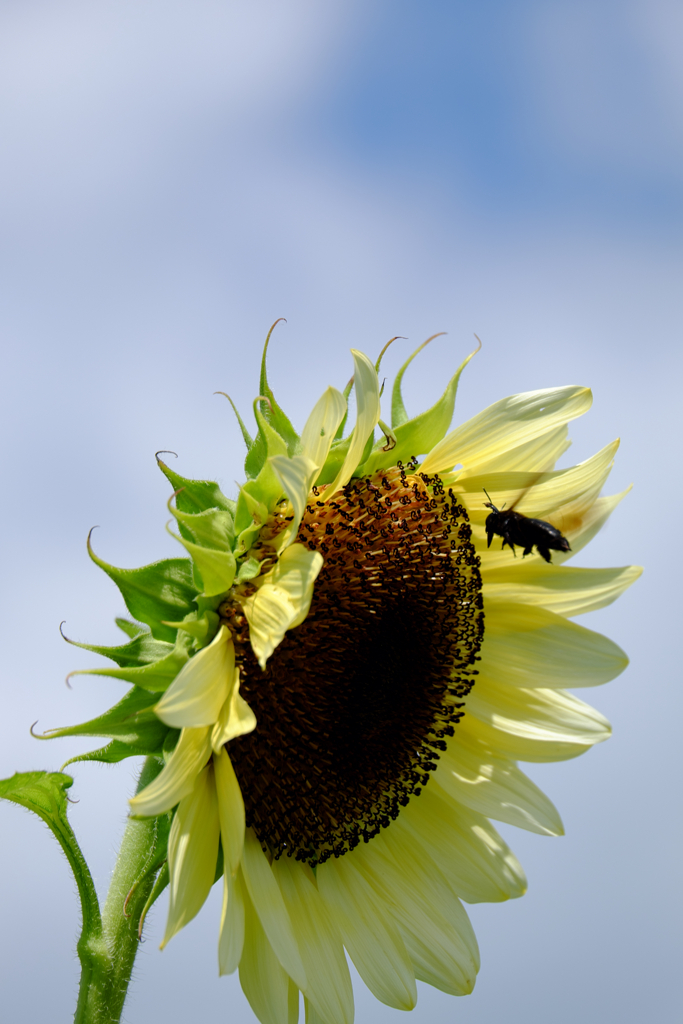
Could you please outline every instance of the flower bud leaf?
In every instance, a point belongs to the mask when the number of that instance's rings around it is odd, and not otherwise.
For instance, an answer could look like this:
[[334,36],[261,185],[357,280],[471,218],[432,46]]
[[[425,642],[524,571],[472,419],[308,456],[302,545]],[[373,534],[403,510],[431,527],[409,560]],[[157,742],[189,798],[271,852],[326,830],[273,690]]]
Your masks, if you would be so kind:
[[65,773],[36,772],[16,773],[13,777],[0,781],[0,797],[18,804],[34,812],[46,823],[59,843],[70,864],[78,888],[83,918],[83,928],[77,947],[83,970],[90,969],[107,958],[107,952],[103,942],[101,916],[95,887],[89,870],[67,817],[67,801],[66,790],[73,785],[73,778]]

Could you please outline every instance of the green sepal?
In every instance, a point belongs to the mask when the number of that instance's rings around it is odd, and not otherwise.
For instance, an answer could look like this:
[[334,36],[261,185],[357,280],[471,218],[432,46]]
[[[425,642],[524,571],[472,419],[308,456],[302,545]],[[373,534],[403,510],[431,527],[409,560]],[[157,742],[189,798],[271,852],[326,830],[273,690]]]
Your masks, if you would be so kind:
[[120,667],[140,667],[164,659],[174,650],[174,644],[154,639],[150,632],[144,631],[138,633],[126,644],[115,646],[107,646],[88,644],[74,641],[62,634],[63,638],[70,644],[77,647],[110,659]]
[[77,950],[84,972],[104,968],[108,963],[108,952],[103,938],[101,914],[94,884],[86,862],[67,817],[67,799],[66,792],[73,784],[72,777],[63,773],[36,772],[16,773],[13,777],[0,781],[0,796],[34,812],[46,823],[59,843],[70,865],[78,888],[83,918],[83,927],[77,946]]
[[175,678],[188,659],[193,638],[185,633],[180,633],[177,637],[174,645],[167,645],[168,653],[157,661],[138,666],[126,665],[116,668],[105,667],[88,670],[77,670],[69,674],[69,678],[78,675],[100,675],[119,679],[132,683],[145,690],[156,694],[164,692]]
[[332,482],[336,477],[345,459],[353,437],[353,431],[349,436],[341,440],[335,440],[332,445],[325,462],[316,480],[316,485],[326,484]]
[[193,612],[180,622],[167,623],[174,628],[187,632],[194,640],[198,641],[202,647],[207,645],[214,637],[218,629],[220,622],[219,616],[212,610],[205,610],[201,616]]
[[[296,454],[300,445],[300,439],[290,421],[277,402],[268,381],[267,374],[267,352],[271,336],[275,327],[280,320],[273,324],[268,333],[264,346],[262,357],[259,391],[260,395],[270,400],[270,406],[264,415],[284,440],[290,456]],[[270,451],[270,455],[275,453]]]
[[138,928],[139,937],[141,938],[145,920],[148,913],[152,906],[163,892],[169,885],[170,878],[168,865],[167,861],[164,862],[156,879],[154,885],[141,913]]
[[143,633],[149,633],[149,627],[145,625],[120,617],[115,617],[115,624],[129,637],[133,639]]
[[163,741],[161,755],[165,764],[167,764],[177,745],[180,735],[180,730],[172,727]]
[[109,764],[119,763],[129,757],[145,756],[150,753],[154,754],[158,751],[151,751],[117,740],[112,740],[104,746],[93,751],[72,757],[64,763],[63,768],[75,763],[84,762],[95,762]]
[[359,468],[359,474],[365,474],[396,465],[399,460],[405,462],[413,456],[418,456],[429,452],[448,432],[453,416],[457,388],[461,374],[475,352],[471,353],[463,362],[450,380],[446,389],[441,397],[433,407],[410,420],[404,419],[405,411],[400,393],[400,380],[404,371],[415,356],[427,343],[426,341],[410,358],[399,371],[394,387],[394,395],[392,401],[392,424],[396,445],[387,451],[382,451],[387,442],[383,438],[376,446],[365,464]]
[[242,561],[237,575],[235,581],[235,585],[246,582],[254,578],[260,574],[262,566],[262,562],[253,557],[248,557]]
[[40,739],[51,739],[78,736],[94,736],[110,738],[135,749],[136,754],[154,754],[160,757],[169,729],[154,713],[153,708],[157,701],[157,696],[138,687],[133,687],[117,704],[96,718],[77,725],[48,730]]
[[183,477],[172,470],[161,460],[157,458],[158,465],[171,484],[176,494],[176,505],[179,511],[192,514],[200,513],[210,509],[219,509],[230,514],[234,512],[235,503],[224,495],[217,483],[210,481],[194,480]]
[[231,549],[234,545],[234,523],[232,513],[215,507],[198,513],[188,513],[181,510],[178,506],[178,499],[181,495],[176,493],[176,508],[169,503],[169,509],[180,525],[184,526],[191,540],[205,547],[221,550]]
[[[259,480],[249,481],[241,487],[237,505],[235,524],[236,531],[238,535],[235,554],[238,558],[246,553],[255,541],[262,528],[266,523],[269,513],[268,508],[259,495],[252,492],[261,490],[258,486]],[[273,477],[275,476],[271,466],[266,466]]]
[[[348,400],[354,385],[354,377],[352,377],[343,390],[342,394],[346,404],[346,409],[340,424],[335,435],[334,441],[341,441],[343,437],[344,431],[348,418]],[[330,476],[330,480],[335,478]]]
[[181,619],[191,611],[197,591],[192,582],[192,565],[188,559],[166,559],[135,569],[121,569],[112,566],[95,555],[88,537],[88,551],[92,560],[109,575],[118,587],[129,611],[134,618],[148,625],[155,638],[173,643],[175,639],[175,630],[163,623]]
[[[169,529],[170,534],[182,544],[191,556],[195,568],[198,572],[201,579],[201,588],[206,597],[219,596],[229,590],[234,579],[236,568],[235,556],[230,549],[219,550],[214,548],[200,545],[176,535]],[[195,572],[193,578],[195,585],[199,586],[199,581]]]

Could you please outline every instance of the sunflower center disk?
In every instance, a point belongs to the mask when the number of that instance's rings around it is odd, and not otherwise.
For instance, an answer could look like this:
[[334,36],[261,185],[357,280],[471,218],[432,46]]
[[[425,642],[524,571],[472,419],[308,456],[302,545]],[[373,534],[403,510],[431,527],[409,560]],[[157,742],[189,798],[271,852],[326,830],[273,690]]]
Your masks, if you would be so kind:
[[422,788],[462,713],[463,700],[474,683],[474,665],[483,637],[481,579],[466,512],[437,478],[411,474],[401,467],[353,482],[327,504],[315,488],[299,532],[299,542],[324,554],[324,565],[316,583],[311,609],[303,624],[287,633],[262,673],[248,644],[238,645],[242,693],[257,715],[256,731],[230,743],[230,753],[244,798],[247,822],[276,859],[284,853],[316,865],[376,836]]

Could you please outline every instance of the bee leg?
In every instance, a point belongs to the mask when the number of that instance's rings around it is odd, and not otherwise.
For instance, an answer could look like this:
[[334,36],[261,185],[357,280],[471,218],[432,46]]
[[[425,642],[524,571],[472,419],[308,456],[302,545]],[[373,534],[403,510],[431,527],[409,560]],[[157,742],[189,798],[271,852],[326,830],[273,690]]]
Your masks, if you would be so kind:
[[537,549],[539,554],[544,558],[546,562],[550,563],[551,559],[550,552],[548,548],[537,545]]
[[532,553],[533,544],[525,548],[523,553],[523,557],[525,557],[528,555]]
[[514,545],[509,539],[508,537],[504,537],[503,541],[502,548],[504,548],[506,544],[510,547],[514,557],[516,557],[516,553]]
[[491,548],[490,547],[494,534],[493,532],[487,532],[487,548]]

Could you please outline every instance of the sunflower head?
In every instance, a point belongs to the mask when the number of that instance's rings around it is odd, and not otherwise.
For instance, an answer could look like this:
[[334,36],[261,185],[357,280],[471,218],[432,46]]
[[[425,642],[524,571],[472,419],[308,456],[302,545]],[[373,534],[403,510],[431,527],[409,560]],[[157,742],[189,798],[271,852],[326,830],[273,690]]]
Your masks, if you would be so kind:
[[[330,386],[314,405],[299,435],[275,398],[266,372],[267,335],[252,436],[237,412],[247,450],[244,481],[233,501],[214,482],[186,479],[158,460],[174,492],[169,505],[185,555],[133,570],[118,569],[90,555],[117,583],[133,620],[118,620],[128,642],[115,648],[80,645],[114,660],[116,667],[94,670],[133,684],[118,705],[95,720],[49,735],[100,734],[110,742],[86,757],[112,762],[136,754],[153,755],[165,765],[157,778],[130,801],[135,816],[172,815],[168,846],[170,905],[165,942],[199,911],[220,869],[225,889],[218,958],[223,973],[239,968],[242,985],[262,1024],[290,1021],[301,990],[311,1020],[342,1024],[351,1021],[353,1003],[343,947],[377,998],[403,1009],[414,1006],[416,977],[458,995],[471,990],[479,963],[476,941],[460,901],[508,899],[525,891],[524,872],[488,819],[495,818],[546,834],[561,833],[560,816],[515,762],[573,757],[610,734],[607,721],[563,688],[604,682],[625,668],[625,655],[612,643],[568,619],[614,599],[639,571],[575,569],[562,564],[590,540],[620,498],[599,498],[616,446],[569,470],[552,468],[567,446],[567,423],[590,408],[590,391],[571,386],[511,396],[451,430],[457,387],[468,355],[433,408],[410,419],[401,396],[402,377],[417,351],[399,369],[391,397],[390,426],[382,418],[379,364],[353,349],[354,375],[344,392]],[[347,431],[347,401],[355,391],[355,424]]]

